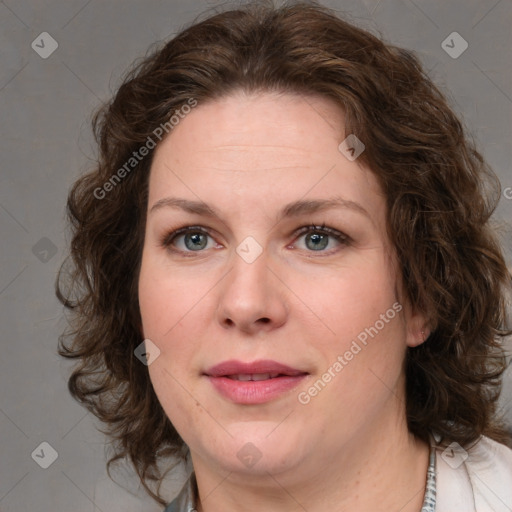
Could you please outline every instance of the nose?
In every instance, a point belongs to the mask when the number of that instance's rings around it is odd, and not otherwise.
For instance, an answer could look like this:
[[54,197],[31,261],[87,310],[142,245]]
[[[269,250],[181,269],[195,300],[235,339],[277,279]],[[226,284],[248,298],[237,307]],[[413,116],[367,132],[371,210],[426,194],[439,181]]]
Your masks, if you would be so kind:
[[223,328],[242,331],[249,334],[256,334],[261,331],[268,332],[281,326],[286,322],[288,311],[286,296],[286,290],[275,269],[270,268],[266,252],[265,250],[254,262],[249,263],[237,254],[233,254],[233,265],[223,281],[219,290],[220,296],[217,311],[217,319]]

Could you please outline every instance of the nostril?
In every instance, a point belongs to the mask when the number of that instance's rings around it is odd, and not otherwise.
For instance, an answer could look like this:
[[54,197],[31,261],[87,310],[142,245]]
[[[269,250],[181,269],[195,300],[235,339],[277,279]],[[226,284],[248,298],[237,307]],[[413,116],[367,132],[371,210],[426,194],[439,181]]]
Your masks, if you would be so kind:
[[238,322],[229,317],[225,317],[222,323],[224,328],[232,328],[236,326],[245,331],[251,331],[259,326],[260,328],[264,325],[266,326],[272,324],[272,320],[268,317],[261,317],[254,321],[250,322],[246,322],[242,321]]

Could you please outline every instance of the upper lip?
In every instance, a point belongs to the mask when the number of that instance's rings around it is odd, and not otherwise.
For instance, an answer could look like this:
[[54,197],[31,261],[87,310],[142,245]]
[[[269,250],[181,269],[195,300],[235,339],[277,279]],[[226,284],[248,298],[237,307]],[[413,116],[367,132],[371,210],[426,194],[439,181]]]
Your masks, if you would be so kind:
[[218,377],[231,375],[248,374],[257,374],[276,373],[289,376],[295,376],[308,373],[300,370],[272,360],[261,360],[250,362],[245,362],[234,360],[228,360],[211,367],[205,371],[205,374],[211,377]]

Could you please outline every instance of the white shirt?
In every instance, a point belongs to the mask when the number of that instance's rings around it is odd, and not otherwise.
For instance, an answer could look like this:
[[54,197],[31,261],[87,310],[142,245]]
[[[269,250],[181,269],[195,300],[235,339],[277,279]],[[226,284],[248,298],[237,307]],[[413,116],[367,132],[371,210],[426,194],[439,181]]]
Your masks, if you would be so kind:
[[454,443],[452,448],[443,449],[437,448],[436,467],[436,512],[512,512],[512,449],[483,436],[473,447],[464,450]]

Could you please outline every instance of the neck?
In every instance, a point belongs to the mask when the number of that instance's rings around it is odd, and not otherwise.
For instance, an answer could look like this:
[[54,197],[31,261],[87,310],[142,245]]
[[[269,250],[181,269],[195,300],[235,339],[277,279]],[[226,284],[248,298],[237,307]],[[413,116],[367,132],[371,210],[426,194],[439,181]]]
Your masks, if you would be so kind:
[[249,512],[265,510],[276,512],[304,511],[313,512],[327,510],[335,511],[398,510],[402,512],[420,512],[425,491],[429,450],[428,445],[412,436],[408,431],[405,422],[396,418],[403,417],[396,412],[387,416],[385,423],[376,422],[360,430],[337,450],[330,450],[323,453],[316,453],[297,467],[275,474],[266,471],[257,475],[235,473],[210,466],[193,453],[192,458],[198,484],[200,502],[197,508],[198,512],[229,512],[243,510]]

